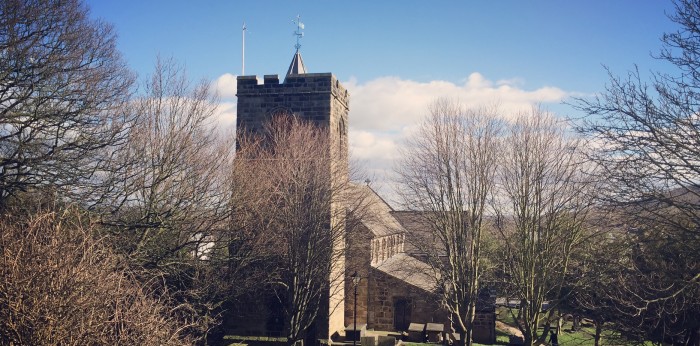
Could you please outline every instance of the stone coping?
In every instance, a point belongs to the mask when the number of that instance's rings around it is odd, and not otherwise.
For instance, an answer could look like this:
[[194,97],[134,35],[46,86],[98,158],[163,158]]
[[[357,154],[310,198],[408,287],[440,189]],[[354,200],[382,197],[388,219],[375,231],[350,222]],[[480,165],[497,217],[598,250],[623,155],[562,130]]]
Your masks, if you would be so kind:
[[425,324],[414,323],[410,323],[408,330],[410,332],[420,332],[424,331],[425,328]]
[[438,323],[427,323],[426,326],[426,331],[433,332],[443,332],[444,330],[444,324]]

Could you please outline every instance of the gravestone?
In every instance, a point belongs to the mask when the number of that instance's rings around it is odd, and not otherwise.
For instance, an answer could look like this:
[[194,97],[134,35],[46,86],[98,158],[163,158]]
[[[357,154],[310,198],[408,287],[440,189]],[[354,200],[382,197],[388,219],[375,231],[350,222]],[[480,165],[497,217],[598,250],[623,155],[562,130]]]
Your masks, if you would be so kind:
[[396,340],[394,337],[388,336],[379,336],[378,339],[378,345],[376,346],[395,346],[396,342]]
[[408,341],[417,342],[421,342],[425,341],[424,338],[425,324],[415,323],[410,323],[408,330]]
[[427,341],[429,342],[438,343],[443,341],[442,337],[444,330],[444,325],[440,323],[427,323],[425,329],[427,337]]
[[367,324],[358,324],[356,328],[354,324],[349,324],[345,329],[346,340],[351,341],[355,340],[359,341],[361,337],[365,335],[366,329]]
[[362,336],[361,339],[361,346],[376,346],[377,342],[376,341],[376,337],[372,336]]

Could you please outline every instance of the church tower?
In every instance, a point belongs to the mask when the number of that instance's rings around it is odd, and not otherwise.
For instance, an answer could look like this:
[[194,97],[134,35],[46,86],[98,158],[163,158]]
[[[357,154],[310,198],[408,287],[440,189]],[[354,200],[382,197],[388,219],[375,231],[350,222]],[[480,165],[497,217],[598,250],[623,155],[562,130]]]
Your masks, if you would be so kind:
[[347,152],[347,137],[349,102],[349,94],[332,73],[307,73],[300,53],[296,51],[284,80],[281,84],[277,75],[265,75],[261,85],[258,81],[257,76],[237,76],[237,128],[253,132],[260,131],[263,127],[275,114],[286,113],[314,123],[323,128],[328,128],[333,143],[340,143],[343,150]]
[[[300,119],[314,123],[320,128],[329,131],[331,150],[340,150],[343,163],[347,168],[349,94],[332,73],[308,73],[297,45],[297,49],[290,64],[286,76],[281,84],[278,75],[265,75],[261,84],[256,76],[237,76],[237,118],[236,122],[238,131],[253,132],[261,131],[266,123],[279,114],[290,114]],[[340,279],[331,280],[331,288],[322,303],[322,310],[319,314],[315,328],[316,339],[330,339],[334,333],[344,334],[344,283],[345,259],[342,255],[338,263],[333,263],[331,277]],[[344,220],[330,220],[330,222],[344,222]],[[343,247],[338,250],[343,250],[345,244],[334,244]],[[338,205],[330,208],[344,208]]]

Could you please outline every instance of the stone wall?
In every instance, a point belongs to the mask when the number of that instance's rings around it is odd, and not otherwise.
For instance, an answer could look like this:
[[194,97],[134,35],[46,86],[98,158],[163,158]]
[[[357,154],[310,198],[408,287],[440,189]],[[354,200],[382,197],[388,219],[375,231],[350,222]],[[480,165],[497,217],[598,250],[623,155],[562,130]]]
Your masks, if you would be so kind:
[[275,114],[285,112],[316,123],[333,130],[333,135],[347,136],[347,120],[349,108],[349,94],[331,73],[312,73],[314,74],[292,75],[287,77],[284,83],[280,83],[277,75],[264,75],[263,84],[259,84],[256,76],[237,76],[237,128],[244,128],[249,131],[257,131]]
[[473,329],[473,336],[472,338],[474,342],[485,344],[492,344],[496,342],[495,324],[496,320],[496,312],[476,312],[474,320]]
[[370,298],[369,305],[368,320],[368,326],[376,330],[395,330],[395,308],[400,301],[407,302],[408,311],[405,317],[407,322],[418,323],[442,323],[449,328],[449,320],[448,315],[440,306],[439,297],[407,283],[381,271],[376,269],[372,269],[369,282],[369,289],[373,294]]
[[[347,246],[346,279],[356,271],[363,278],[357,288],[357,324],[367,324],[367,329],[395,331],[395,306],[400,301],[405,301],[407,310],[407,322],[425,323],[432,322],[443,323],[448,322],[448,314],[439,307],[439,297],[373,267],[392,256],[403,251],[404,233],[399,233],[377,237],[368,229],[362,225],[347,232]],[[346,280],[345,288],[346,292],[345,307],[345,325],[353,324],[354,301],[353,296],[354,287],[350,281]]]
[[348,230],[347,239],[346,273],[345,292],[345,325],[352,324],[355,303],[354,298],[354,286],[349,278],[353,273],[357,272],[361,279],[357,287],[357,324],[367,324],[369,291],[368,287],[370,271],[370,260],[371,256],[370,247],[370,243],[372,239],[372,234],[364,225],[359,225],[353,229]]

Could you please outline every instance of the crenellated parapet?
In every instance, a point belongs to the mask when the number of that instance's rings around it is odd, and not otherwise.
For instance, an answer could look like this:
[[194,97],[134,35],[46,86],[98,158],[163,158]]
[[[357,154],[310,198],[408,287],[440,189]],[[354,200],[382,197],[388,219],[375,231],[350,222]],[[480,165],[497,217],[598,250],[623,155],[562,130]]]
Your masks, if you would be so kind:
[[331,93],[340,102],[347,106],[349,97],[347,90],[342,86],[335,76],[331,73],[305,73],[307,74],[290,75],[286,77],[283,83],[280,83],[278,75],[264,75],[263,80],[260,84],[259,77],[250,75],[246,76],[238,76],[237,81],[238,87],[237,92],[239,97],[243,96],[261,94],[295,94],[302,93],[306,94],[327,93]]
[[238,109],[237,114],[237,127],[254,131],[258,129],[275,114],[285,112],[321,125],[337,125],[342,120],[347,126],[347,116],[349,108],[349,94],[332,73],[309,73],[311,74],[289,75],[282,84],[277,75],[265,75],[261,84],[256,76],[238,76],[237,81]]

